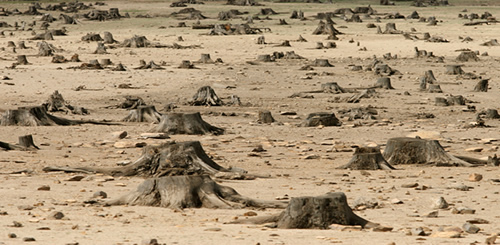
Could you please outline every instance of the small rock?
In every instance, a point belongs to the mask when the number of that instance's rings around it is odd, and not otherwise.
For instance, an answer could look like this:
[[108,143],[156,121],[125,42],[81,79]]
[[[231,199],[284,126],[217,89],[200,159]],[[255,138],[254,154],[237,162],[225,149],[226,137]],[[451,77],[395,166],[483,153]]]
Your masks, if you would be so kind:
[[479,152],[483,151],[483,148],[481,147],[471,147],[473,148],[468,148],[464,150],[467,152]]
[[416,228],[412,228],[410,232],[411,235],[414,236],[424,236],[426,235],[422,227],[418,227]]
[[468,223],[475,224],[487,224],[491,223],[487,220],[480,218],[473,218],[475,219],[467,220]]
[[242,215],[249,217],[250,216],[257,216],[257,213],[252,211],[248,211],[250,212],[246,212]]
[[10,238],[17,238],[17,235],[14,233],[9,233],[8,236]]
[[80,175],[77,175],[70,177],[64,180],[67,181],[80,181],[84,178],[86,177],[81,175]]
[[410,183],[406,184],[402,184],[401,187],[404,188],[414,188],[418,186],[420,184],[416,183]]
[[437,218],[438,216],[438,211],[436,210],[437,211],[432,211],[425,215],[424,216],[424,217],[433,218]]
[[394,204],[404,204],[402,203],[404,202],[399,199],[395,198],[391,200],[391,203]]
[[129,134],[125,131],[114,131],[116,132],[112,132],[111,135],[113,138],[118,139],[123,139]]
[[432,208],[441,209],[445,209],[449,207],[449,205],[446,200],[442,197],[439,197],[439,198],[435,200],[432,206]]
[[303,158],[305,159],[309,159],[307,160],[314,159],[319,159],[320,157],[321,156],[314,154],[310,154],[312,155],[308,155]]
[[460,208],[452,208],[451,212],[454,214],[474,214],[475,212],[475,210],[470,208],[462,207]]
[[15,221],[13,221],[13,224],[8,226],[13,227],[17,227],[15,228],[23,227],[23,224],[19,222]]
[[46,185],[44,185],[39,187],[38,186],[37,190],[42,191],[50,191],[50,186]]
[[55,219],[59,220],[63,218],[64,216],[65,215],[61,212],[57,211],[52,211],[54,212],[50,213],[48,217],[51,219]]
[[481,229],[477,226],[473,224],[467,222],[462,226],[465,232],[473,234],[478,233],[480,230]]
[[24,236],[23,241],[27,242],[31,242],[36,241],[36,239],[32,237],[25,237]]
[[219,228],[213,227],[215,228],[208,228],[203,231],[220,231],[223,229]]
[[436,232],[431,234],[431,237],[444,238],[459,238],[461,237],[461,233],[460,232],[450,231],[445,231],[441,232]]
[[473,182],[477,182],[483,179],[483,176],[481,174],[473,173],[469,175],[469,181]]
[[103,198],[107,198],[107,193],[103,191],[98,191],[93,194],[93,198],[95,198],[99,197],[105,199]]
[[372,230],[372,231],[377,232],[389,232],[393,230],[393,227],[381,226],[380,225],[375,227]]
[[33,206],[29,205],[21,205],[17,207],[19,210],[24,210],[28,211],[29,210],[33,210],[34,208]]
[[169,134],[163,133],[142,133],[140,136],[143,138],[161,139],[166,139],[171,138],[167,135]]
[[453,189],[459,190],[462,191],[467,191],[472,187],[467,186],[463,184],[456,183],[456,184],[451,185],[450,188]]
[[495,244],[495,243],[497,236],[498,235],[494,234],[486,238],[485,243],[488,244]]

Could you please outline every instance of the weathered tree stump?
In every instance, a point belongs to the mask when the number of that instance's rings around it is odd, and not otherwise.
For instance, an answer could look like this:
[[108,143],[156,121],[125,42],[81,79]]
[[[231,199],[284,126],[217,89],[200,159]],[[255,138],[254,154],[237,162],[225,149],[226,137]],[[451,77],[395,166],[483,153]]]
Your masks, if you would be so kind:
[[71,58],[70,61],[73,62],[81,62],[80,58],[79,60],[79,55],[78,54],[74,54]]
[[446,74],[451,75],[460,75],[466,73],[462,70],[461,65],[446,65]]
[[324,42],[317,42],[315,48],[316,49],[324,49],[325,47],[323,43]]
[[103,33],[103,40],[105,44],[111,44],[118,43],[118,41],[114,39],[112,34],[111,33],[106,31],[106,32]]
[[63,126],[85,124],[112,125],[117,125],[113,123],[101,122],[86,120],[71,120],[59,117],[54,116],[47,113],[45,107],[41,106],[36,106],[32,107],[19,107],[18,109],[8,110],[1,115],[0,120],[0,126],[52,126],[59,125]]
[[50,44],[44,41],[37,43],[38,49],[39,47],[39,51],[38,55],[41,56],[52,56],[55,50],[55,48]]
[[429,83],[435,83],[437,80],[434,75],[433,71],[432,70],[428,70],[426,71],[425,72],[424,77],[426,78],[426,82]]
[[407,164],[424,164],[440,166],[459,166],[470,167],[474,165],[469,163],[447,153],[439,143],[437,140],[430,140],[415,138],[400,137],[398,138],[392,138],[388,140],[383,155],[386,160],[392,165]]
[[202,176],[167,176],[159,178],[147,179],[136,190],[117,199],[107,202],[108,205],[130,205],[149,206],[169,208],[177,210],[187,208],[242,208],[246,207],[267,208],[286,208],[286,203],[278,201],[263,201],[241,196],[237,191],[230,187],[219,185],[208,176],[204,175]]
[[166,69],[157,64],[153,61],[151,61],[148,63],[147,64],[144,60],[140,60],[140,66],[133,69],[154,69],[161,70]]
[[451,105],[465,105],[466,101],[466,100],[462,95],[458,95],[454,96],[452,95],[446,98],[448,104]]
[[326,46],[325,46],[327,49],[336,48],[337,46],[335,42],[327,42]]
[[94,41],[98,42],[97,41],[101,42],[99,41],[104,41],[104,39],[99,35],[101,34],[95,33],[88,33],[80,39],[82,40],[80,41],[85,41],[87,42]]
[[178,134],[201,135],[208,134],[221,135],[225,132],[223,129],[213,126],[203,120],[200,113],[196,112],[197,113],[171,113],[163,115],[157,127],[151,130],[151,132],[160,132],[170,134]]
[[7,46],[7,47],[11,47],[15,48],[16,46],[14,42],[12,41],[8,41]]
[[119,108],[126,109],[135,109],[139,107],[140,106],[144,106],[146,105],[145,101],[141,98],[137,96],[136,96],[129,95],[124,97],[125,99],[125,101],[118,105]]
[[139,106],[135,109],[130,111],[128,115],[123,119],[120,121],[127,122],[146,122],[159,123],[161,119],[162,115],[157,111],[156,110],[155,106],[150,105],[152,106]]
[[378,88],[389,89],[394,89],[391,84],[391,79],[388,77],[380,77],[377,81],[374,87]]
[[150,43],[145,36],[142,36],[134,35],[134,37],[124,40],[121,46],[125,47],[136,48],[147,47],[151,44]]
[[27,49],[27,47],[25,45],[25,41],[19,41],[18,44],[17,48],[20,49]]
[[462,51],[456,59],[457,61],[462,62],[475,61],[479,61],[479,58],[474,51]]
[[429,84],[428,89],[427,87],[427,92],[432,93],[443,93],[443,92],[439,84]]
[[402,34],[403,32],[396,29],[396,24],[391,22],[386,24],[385,31],[384,30],[383,34]]
[[379,226],[379,225],[366,220],[354,214],[352,210],[347,203],[347,199],[344,193],[340,192],[331,192],[321,196],[308,196],[292,198],[285,210],[280,214],[271,216],[242,219],[230,222],[233,224],[260,224],[274,222],[277,228],[286,229],[327,229],[331,224],[350,225],[358,225],[364,228],[371,228]]
[[345,165],[338,168],[342,169],[363,170],[378,170],[380,169],[385,170],[391,170],[396,169],[388,163],[384,158],[381,153],[379,147],[358,147],[355,152],[351,160]]
[[183,60],[179,66],[178,67],[178,68],[185,69],[193,69],[195,68],[194,64],[190,63],[192,62],[188,60]]
[[30,64],[27,60],[26,55],[18,55],[17,58],[17,62],[14,64],[19,65],[26,65]]
[[88,114],[88,110],[82,107],[74,106],[73,106],[66,102],[61,94],[60,94],[57,89],[54,93],[50,95],[48,100],[44,103],[42,105],[47,111],[52,112],[62,111],[67,113],[69,111],[74,114],[79,114],[81,115]]
[[258,114],[258,121],[259,123],[268,124],[275,122],[275,120],[272,115],[270,111],[266,110],[264,111],[259,111]]
[[376,75],[387,76],[402,74],[397,70],[393,69],[388,65],[386,64],[376,64],[373,70]]
[[103,42],[99,42],[98,41],[97,46],[96,50],[92,53],[95,54],[108,54],[107,49],[104,44]]
[[54,55],[51,61],[53,63],[64,63],[69,61],[63,56],[61,55]]
[[106,59],[101,59],[99,63],[103,66],[108,66],[113,64],[113,62],[108,58],[104,58]]
[[488,90],[488,85],[489,79],[483,79],[479,81],[475,86],[473,91],[476,92],[487,92]]
[[482,44],[479,45],[483,46],[500,46],[500,43],[496,40],[498,39],[491,39],[491,40]]
[[197,61],[197,63],[211,64],[215,62],[211,59],[210,54],[201,54],[201,56],[200,60]]
[[193,97],[193,98],[189,103],[190,105],[199,106],[220,106],[223,104],[222,100],[218,97],[213,89],[209,86],[204,86],[200,88],[199,88],[197,92]]
[[266,44],[265,39],[265,37],[263,36],[259,36],[257,40],[257,44],[262,45]]
[[77,24],[77,23],[76,19],[68,15],[62,14],[60,14],[59,19],[62,19],[64,22],[64,24]]
[[449,106],[447,99],[442,97],[436,97],[435,100],[435,105],[438,106]]
[[340,87],[337,82],[330,82],[321,85],[321,89],[326,93],[331,93],[335,94],[344,93],[346,92],[344,88]]
[[333,67],[335,66],[330,63],[329,63],[328,59],[315,59],[314,64],[312,65],[319,67]]
[[485,118],[491,119],[495,119],[500,118],[500,116],[498,112],[498,110],[494,109],[487,109],[485,113]]
[[332,39],[329,40],[336,40],[336,35],[343,34],[335,28],[333,26],[333,21],[329,18],[327,18],[327,22],[320,21],[318,24],[318,27],[314,30],[312,34],[315,35],[325,35],[325,34],[332,38]]
[[30,149],[39,149],[39,147],[34,144],[33,136],[31,135],[25,135],[23,136],[19,136],[19,145],[23,147],[23,148]]
[[112,68],[112,71],[126,71],[126,70],[122,63],[120,63],[114,68]]
[[316,113],[310,113],[307,117],[299,126],[304,127],[308,127],[327,126],[341,126],[342,124],[336,117],[334,113],[320,112]]
[[272,62],[274,61],[271,56],[272,55],[266,54],[264,55],[258,55],[257,60],[257,61],[266,62]]

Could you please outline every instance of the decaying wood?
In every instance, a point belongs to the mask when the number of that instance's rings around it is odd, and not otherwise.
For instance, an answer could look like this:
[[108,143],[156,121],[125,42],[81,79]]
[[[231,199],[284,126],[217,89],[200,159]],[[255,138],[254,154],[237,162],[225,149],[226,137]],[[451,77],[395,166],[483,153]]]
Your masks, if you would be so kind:
[[196,112],[197,113],[169,113],[162,116],[158,126],[154,128],[151,132],[161,132],[169,134],[183,134],[200,135],[209,134],[220,135],[224,133],[224,129],[213,126],[203,120],[200,113]]
[[391,170],[396,169],[388,163],[384,158],[381,153],[379,147],[357,147],[354,154],[350,161],[345,165],[338,168],[342,169],[363,170],[380,170],[378,169],[387,170]]
[[130,111],[128,115],[121,121],[126,122],[146,122],[159,123],[161,119],[162,115],[162,114],[157,111],[155,107],[156,106],[149,105],[151,106],[138,106],[134,109]]
[[201,106],[220,106],[223,104],[222,100],[218,97],[213,89],[209,86],[204,86],[199,88],[197,92],[189,103],[190,105]]
[[84,124],[113,125],[118,125],[120,124],[105,122],[101,122],[89,120],[72,120],[54,116],[47,113],[45,107],[41,106],[36,106],[32,107],[19,107],[18,109],[8,110],[1,115],[0,120],[0,126],[52,126],[59,125],[64,126]]
[[0,148],[4,149],[5,150],[24,150],[22,151],[31,150],[37,150],[40,148],[34,144],[33,137],[32,135],[22,135],[24,136],[19,136],[18,141],[19,139],[18,144],[12,144],[0,141]]
[[270,111],[266,110],[264,111],[259,111],[258,116],[258,121],[259,123],[268,124],[275,122],[275,120],[272,115]]
[[65,112],[70,112],[74,114],[79,114],[81,115],[88,114],[88,110],[82,107],[77,106],[73,106],[66,102],[63,97],[58,91],[59,90],[55,90],[49,97],[47,101],[41,105],[49,112],[56,112],[60,111]]
[[125,99],[125,101],[118,105],[119,108],[126,109],[135,109],[139,107],[140,106],[144,106],[146,105],[145,101],[141,98],[137,96],[128,95],[124,97]]
[[474,88],[474,91],[477,92],[487,92],[488,90],[488,85],[489,79],[483,79],[479,81]]

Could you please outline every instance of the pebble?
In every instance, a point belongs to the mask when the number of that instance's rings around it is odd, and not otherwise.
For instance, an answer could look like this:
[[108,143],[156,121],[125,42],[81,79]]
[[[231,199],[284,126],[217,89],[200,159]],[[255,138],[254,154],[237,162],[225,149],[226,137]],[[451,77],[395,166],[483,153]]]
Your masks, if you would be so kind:
[[43,185],[39,187],[38,186],[37,190],[42,191],[50,191],[50,186],[46,185]]
[[467,222],[462,226],[465,232],[473,234],[478,233],[480,230],[481,229],[477,226],[468,222]]
[[63,218],[64,218],[64,214],[62,212],[56,211],[54,211],[50,213],[48,217],[51,219],[55,219],[59,220]]
[[64,180],[67,181],[80,181],[84,178],[86,177],[82,175],[74,175],[76,176],[72,176]]
[[36,239],[32,237],[25,237],[24,236],[23,241],[27,242],[31,242],[36,241]]
[[14,233],[9,233],[8,236],[10,238],[17,238],[17,235]]
[[491,223],[487,220],[480,218],[473,218],[475,219],[467,220],[468,223],[475,224],[487,224]]
[[395,198],[391,200],[391,203],[394,204],[404,204],[402,203],[404,202],[399,199]]
[[33,210],[34,208],[33,206],[29,205],[21,205],[17,207],[19,210]]
[[417,183],[409,183],[407,184],[402,184],[401,187],[404,188],[414,188],[420,185]]
[[118,139],[123,139],[128,135],[127,131],[114,131],[116,132],[112,132],[111,135],[113,138]]
[[449,207],[449,205],[446,200],[442,197],[439,197],[439,198],[435,200],[432,206],[432,208],[441,209],[445,209]]
[[473,182],[477,182],[482,180],[483,178],[483,176],[481,174],[473,173],[469,175],[469,181]]
[[105,199],[103,198],[107,198],[107,193],[103,191],[97,191],[93,194],[93,198],[95,198],[99,197]]
[[257,216],[257,213],[252,211],[248,211],[250,212],[246,212],[242,215],[244,216],[248,216],[246,217],[253,216]]

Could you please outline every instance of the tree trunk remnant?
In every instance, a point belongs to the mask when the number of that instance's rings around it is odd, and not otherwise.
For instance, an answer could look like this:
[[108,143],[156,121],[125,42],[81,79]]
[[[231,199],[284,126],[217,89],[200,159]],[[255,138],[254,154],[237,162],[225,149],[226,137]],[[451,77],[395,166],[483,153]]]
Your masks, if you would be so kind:
[[18,141],[19,139],[19,144],[11,144],[4,142],[0,142],[0,148],[4,149],[5,150],[17,150],[26,151],[33,150],[37,150],[40,148],[39,147],[35,145],[33,139],[32,135],[26,135],[22,136],[19,136]]
[[17,62],[14,64],[19,65],[27,65],[31,64],[27,61],[26,55],[18,55],[17,58]]
[[118,41],[114,39],[112,34],[111,33],[106,31],[106,32],[103,33],[104,38],[103,39],[105,44],[111,44],[118,43]]
[[429,84],[429,86],[427,90],[427,92],[432,93],[443,93],[443,92],[439,84]]
[[178,68],[185,69],[193,69],[195,68],[194,64],[190,63],[192,62],[188,60],[183,60],[179,66],[178,67]]
[[261,123],[266,124],[270,124],[274,122],[275,122],[275,120],[272,115],[270,111],[266,110],[264,111],[259,111],[258,114],[258,122]]
[[381,153],[379,147],[357,147],[354,154],[351,160],[345,165],[338,168],[341,169],[364,170],[391,170],[396,169],[388,163],[384,158]]
[[340,126],[343,124],[336,117],[334,113],[320,112],[316,113],[310,113],[307,117],[299,126],[304,127],[308,127],[327,126]]
[[208,134],[221,135],[224,133],[224,129],[213,126],[203,120],[200,113],[196,112],[197,113],[170,113],[162,116],[160,121],[157,127],[150,131],[153,132],[160,132],[170,134],[178,134],[201,135]]
[[498,110],[494,109],[487,109],[485,113],[485,118],[494,119],[500,118],[500,116],[498,112]]
[[321,85],[321,89],[326,93],[334,93],[332,94],[346,93],[346,90],[343,88],[339,86],[337,82],[330,82]]
[[39,46],[39,51],[38,55],[41,56],[52,56],[55,49],[52,45],[44,41],[37,43],[38,48]]
[[314,64],[314,66],[321,67],[334,67],[334,65],[330,64],[328,60],[329,59],[315,59]]
[[384,30],[383,34],[402,34],[403,32],[396,29],[396,24],[391,22],[386,24],[385,31]]
[[210,54],[201,54],[201,56],[200,60],[197,61],[197,63],[210,64],[216,63],[211,59]]
[[139,106],[135,109],[130,111],[128,115],[123,119],[120,121],[127,122],[146,122],[159,123],[161,119],[162,115],[162,114],[157,111],[155,107],[155,106],[150,105],[152,106]]
[[18,47],[16,48],[21,49],[27,49],[27,47],[25,45],[25,41],[19,41],[18,43]]
[[465,105],[466,99],[461,95],[452,96],[454,95],[447,97],[446,100],[449,105]]
[[213,89],[209,86],[204,86],[199,88],[197,92],[193,97],[193,98],[189,103],[190,105],[199,106],[220,106],[223,104],[222,100],[218,97]]
[[265,39],[265,37],[263,36],[259,36],[257,40],[257,44],[262,45],[266,44]]
[[425,164],[439,166],[457,166],[470,167],[474,165],[458,158],[446,152],[437,140],[429,140],[417,138],[399,137],[397,138],[392,138],[388,140],[383,155],[386,160],[392,165],[407,164]]
[[488,90],[488,85],[489,79],[483,79],[479,81],[475,86],[473,91],[476,92],[487,92]]
[[64,126],[84,124],[113,125],[118,125],[114,123],[100,122],[88,120],[71,120],[54,116],[47,113],[45,107],[41,106],[35,106],[33,107],[20,107],[17,109],[11,110],[7,110],[0,118],[0,126],[51,126],[60,125]]
[[479,61],[479,57],[477,57],[476,53],[473,51],[462,51],[456,59],[457,61],[462,62],[475,61]]
[[446,74],[451,75],[460,75],[466,73],[462,70],[461,65],[446,65]]
[[272,59],[271,55],[267,54],[263,54],[265,55],[258,55],[257,60],[257,61],[266,62],[272,62],[275,60],[273,59]]
[[446,98],[440,97],[436,97],[435,100],[435,105],[438,106],[449,106],[449,104]]
[[128,205],[132,206],[137,205],[169,208],[177,210],[187,208],[242,208],[246,207],[267,208],[286,208],[286,203],[279,201],[263,201],[241,196],[237,191],[230,187],[219,185],[208,176],[205,175],[201,176],[167,176],[159,178],[147,179],[135,190],[117,199],[108,202],[107,205]]
[[139,107],[140,106],[144,106],[146,105],[145,101],[141,98],[137,96],[133,96],[129,95],[127,96],[125,96],[125,101],[118,105],[119,108],[126,109],[135,109]]
[[394,89],[391,84],[391,79],[388,77],[380,77],[377,81],[374,87],[378,88],[389,89]]
[[108,54],[107,49],[104,44],[103,42],[99,42],[98,41],[97,46],[96,50],[92,53],[95,54]]

